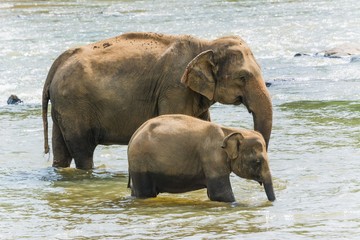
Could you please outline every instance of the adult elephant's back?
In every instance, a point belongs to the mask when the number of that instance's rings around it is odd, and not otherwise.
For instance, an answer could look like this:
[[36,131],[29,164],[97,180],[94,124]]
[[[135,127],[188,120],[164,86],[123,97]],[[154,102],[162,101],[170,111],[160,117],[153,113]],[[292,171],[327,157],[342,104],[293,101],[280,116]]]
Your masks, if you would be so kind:
[[[171,60],[166,52],[177,39],[174,37],[155,34],[130,33],[74,49],[67,50],[55,60],[49,72],[43,91],[43,118],[45,129],[45,152],[49,152],[47,132],[47,105],[50,98],[53,110],[52,115],[55,122],[61,121],[60,125],[71,125],[66,128],[73,128],[78,125],[85,125],[100,132],[97,142],[101,144],[127,144],[132,134],[143,122],[152,117],[158,115],[157,102],[159,95],[159,89],[161,77],[166,74],[162,66],[166,60]],[[167,73],[168,80],[174,78],[174,71]],[[179,82],[181,77],[182,71],[177,73]],[[64,120],[65,115],[69,119],[69,123]],[[187,63],[183,62],[183,70]]]

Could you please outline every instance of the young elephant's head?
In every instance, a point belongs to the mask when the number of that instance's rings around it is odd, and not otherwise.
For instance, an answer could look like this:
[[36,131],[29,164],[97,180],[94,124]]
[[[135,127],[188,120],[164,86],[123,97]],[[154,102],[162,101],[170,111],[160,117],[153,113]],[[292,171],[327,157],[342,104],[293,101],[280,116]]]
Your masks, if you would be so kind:
[[262,136],[255,132],[249,136],[245,136],[239,132],[235,132],[230,134],[224,138],[222,147],[227,154],[231,162],[231,170],[237,175],[243,178],[254,180],[264,185],[265,192],[269,201],[275,201],[275,196],[273,188],[272,178],[267,155],[265,142]]

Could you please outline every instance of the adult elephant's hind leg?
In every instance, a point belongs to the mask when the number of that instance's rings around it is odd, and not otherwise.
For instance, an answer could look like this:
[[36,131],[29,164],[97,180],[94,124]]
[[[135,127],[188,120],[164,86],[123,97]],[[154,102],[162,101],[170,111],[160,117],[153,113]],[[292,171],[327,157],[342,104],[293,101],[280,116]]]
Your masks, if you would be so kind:
[[93,154],[95,149],[95,147],[91,146],[81,146],[74,154],[74,158],[76,166],[77,169],[88,170],[94,168],[93,158]]
[[77,169],[88,170],[94,168],[93,159],[93,154],[97,144],[97,140],[98,132],[89,127],[91,125],[87,122],[81,121],[67,121],[63,120],[62,132],[67,146],[69,150],[70,154],[73,158]]
[[53,160],[53,167],[59,167],[63,168],[70,167],[71,161],[72,161],[72,157],[69,151],[62,134],[58,126],[54,121],[52,131],[52,145],[54,157]]
[[88,135],[73,139],[69,142],[69,143],[71,150],[71,152],[74,158],[75,164],[77,169],[88,170],[94,168],[93,157],[94,152],[96,147],[92,136],[86,136]]

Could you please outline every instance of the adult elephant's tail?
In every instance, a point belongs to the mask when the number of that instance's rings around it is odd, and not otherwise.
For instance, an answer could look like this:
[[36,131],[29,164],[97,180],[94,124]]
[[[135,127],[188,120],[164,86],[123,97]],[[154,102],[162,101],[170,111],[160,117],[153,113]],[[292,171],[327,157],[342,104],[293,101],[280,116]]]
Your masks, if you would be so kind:
[[[49,93],[49,87],[47,83],[49,82],[51,82],[47,79],[44,86],[42,97],[42,116],[44,132],[44,152],[45,154],[49,153],[48,134],[48,121],[47,117],[48,107],[48,102],[50,98]],[[48,79],[49,78],[50,72],[48,75]]]
[[59,56],[54,62],[51,67],[49,71],[44,85],[42,97],[42,116],[44,132],[44,149],[45,154],[49,153],[50,147],[49,149],[48,138],[48,120],[47,115],[48,109],[48,105],[50,98],[50,93],[49,91],[51,83],[57,70],[62,63],[79,50],[80,49],[69,49]]

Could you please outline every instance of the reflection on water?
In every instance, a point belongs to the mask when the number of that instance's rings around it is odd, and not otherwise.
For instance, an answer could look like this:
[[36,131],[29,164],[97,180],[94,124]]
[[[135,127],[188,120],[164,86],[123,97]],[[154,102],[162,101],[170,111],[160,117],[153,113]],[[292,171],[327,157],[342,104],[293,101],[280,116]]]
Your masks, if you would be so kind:
[[[14,172],[3,177],[3,181],[20,183],[16,193],[11,189],[1,189],[5,196],[1,198],[0,207],[13,217],[2,219],[1,226],[6,222],[14,224],[20,222],[24,228],[23,232],[11,232],[15,228],[8,226],[2,236],[25,236],[28,230],[32,235],[34,221],[41,225],[43,232],[39,237],[74,237],[86,235],[89,230],[95,227],[98,231],[91,231],[90,237],[103,236],[109,236],[138,238],[144,235],[157,237],[159,229],[166,234],[166,238],[192,236],[197,235],[210,238],[213,234],[225,236],[232,233],[250,233],[268,231],[267,227],[257,223],[269,224],[268,213],[265,208],[273,205],[265,200],[265,193],[260,197],[256,194],[249,194],[249,197],[244,197],[240,204],[236,205],[208,201],[205,189],[185,194],[172,195],[168,194],[160,194],[158,198],[148,199],[131,199],[127,185],[127,177],[125,173],[119,172],[112,172],[102,169],[97,169],[93,171],[83,171],[72,169],[55,170],[51,167],[43,170]],[[254,188],[254,183],[244,181],[242,190],[235,187],[235,191],[239,191],[246,195],[252,191],[262,191],[262,188]],[[29,187],[32,191],[26,191]]]

